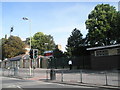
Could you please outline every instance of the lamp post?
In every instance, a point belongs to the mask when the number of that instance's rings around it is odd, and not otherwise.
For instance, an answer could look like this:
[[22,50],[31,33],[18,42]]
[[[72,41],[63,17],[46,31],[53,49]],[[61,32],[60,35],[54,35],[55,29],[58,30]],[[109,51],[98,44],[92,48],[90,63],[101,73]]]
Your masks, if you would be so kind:
[[29,27],[30,39],[30,50],[31,48],[31,20],[25,17],[23,17],[23,20],[28,20],[29,22]]
[[[30,39],[30,51],[31,49],[31,20],[25,17],[21,18],[24,20],[28,20],[29,22],[29,27]],[[31,71],[32,73],[31,68],[31,58],[29,64],[30,75],[31,77]]]

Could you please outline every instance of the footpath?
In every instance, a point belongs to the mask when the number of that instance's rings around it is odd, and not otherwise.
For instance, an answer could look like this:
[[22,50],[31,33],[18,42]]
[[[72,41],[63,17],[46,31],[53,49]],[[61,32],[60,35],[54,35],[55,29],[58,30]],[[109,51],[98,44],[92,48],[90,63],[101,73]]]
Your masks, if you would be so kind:
[[52,80],[40,79],[42,77],[34,77],[30,78],[26,78],[28,79],[24,78],[22,79],[27,80],[34,80],[46,82],[55,83],[61,84],[72,85],[80,86],[93,87],[102,88],[114,90],[120,90],[120,87],[112,86],[101,85],[95,84],[82,83],[78,82],[73,82],[75,83],[71,82],[67,82],[65,81],[63,82],[55,80]]
[[[22,79],[27,80],[33,80],[46,82],[55,83],[61,84],[72,85],[82,86],[91,87],[103,88],[108,89],[116,90],[120,90],[120,87],[109,85],[104,85],[96,84],[82,83],[84,82],[80,83],[82,82],[77,82],[63,81],[55,79],[56,80],[50,80],[50,74],[51,73],[46,74],[46,71],[49,71],[50,72],[50,69],[36,69],[36,71],[34,74],[35,75],[24,77],[26,76],[10,76],[10,77]],[[62,71],[66,71],[62,69],[57,69],[55,70],[59,72],[60,71],[61,72]],[[37,74],[35,73],[39,71],[41,71]],[[72,71],[75,72],[77,71]],[[23,71],[24,73],[24,70]]]
[[[120,90],[120,87],[117,87],[117,86],[112,86],[112,85],[89,84],[90,83],[70,82],[70,81],[61,81],[61,80],[57,80],[57,78],[58,76],[57,75],[55,80],[50,80],[50,73],[48,73],[48,75],[46,75],[46,71],[50,71],[50,69],[40,69],[42,72],[45,73],[45,74],[41,75],[41,76],[34,76],[29,78],[23,78],[28,80],[37,80],[37,81],[43,81],[43,82],[59,83],[59,84],[67,84],[68,85],[86,86],[86,87],[98,87],[98,88],[106,88],[106,89],[112,89],[113,90],[114,89],[114,90],[117,90],[117,89]],[[69,69],[64,69],[64,70],[63,69],[54,69],[55,71],[58,72],[58,73],[62,71],[66,72],[65,71],[69,71]],[[74,70],[72,72],[77,72],[77,70]],[[70,76],[68,76],[69,78]],[[69,74],[68,74],[69,75]],[[119,84],[119,83],[118,84]]]

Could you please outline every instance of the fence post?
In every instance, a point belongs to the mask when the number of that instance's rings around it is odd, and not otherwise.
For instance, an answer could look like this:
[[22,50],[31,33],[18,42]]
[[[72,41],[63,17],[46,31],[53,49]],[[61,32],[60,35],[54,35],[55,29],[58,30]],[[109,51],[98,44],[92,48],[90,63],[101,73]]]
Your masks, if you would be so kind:
[[10,68],[8,68],[8,76],[10,76]]
[[9,77],[9,69],[7,67],[7,71]]
[[46,80],[48,80],[48,71],[46,69]]
[[63,70],[61,73],[61,82],[63,82]]
[[82,83],[82,70],[80,70],[80,83]]
[[107,75],[107,71],[105,71],[105,74],[106,86],[108,85],[108,81],[106,80],[108,80]]
[[2,76],[4,76],[4,68],[2,68]]
[[33,65],[33,76],[35,76],[35,67]]

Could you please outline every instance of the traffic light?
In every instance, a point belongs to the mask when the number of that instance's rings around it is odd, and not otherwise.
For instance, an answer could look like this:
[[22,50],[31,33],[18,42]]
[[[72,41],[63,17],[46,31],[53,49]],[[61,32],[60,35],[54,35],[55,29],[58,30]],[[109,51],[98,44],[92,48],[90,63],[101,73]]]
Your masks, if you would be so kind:
[[12,26],[10,32],[13,32],[13,28]]
[[31,49],[29,53],[30,58],[33,59],[33,49]]
[[37,58],[38,54],[38,49],[34,49],[34,58]]

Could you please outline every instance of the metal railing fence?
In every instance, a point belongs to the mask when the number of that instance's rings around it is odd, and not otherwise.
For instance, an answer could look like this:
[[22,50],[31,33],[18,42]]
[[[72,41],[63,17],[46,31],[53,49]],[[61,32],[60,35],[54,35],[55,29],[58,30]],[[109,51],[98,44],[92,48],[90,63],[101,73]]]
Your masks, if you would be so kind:
[[[55,70],[56,74],[55,73],[56,77],[55,75],[56,79],[55,80],[59,82],[63,82],[78,83],[84,83],[89,84],[102,85],[115,86],[120,87],[119,82],[120,84],[119,80],[119,76],[118,78],[119,72],[120,71],[100,71],[84,70]],[[46,74],[47,78],[45,79],[49,80],[51,78],[49,77],[50,71],[47,70],[46,72],[47,72]]]
[[[120,87],[120,81],[119,76],[120,72],[116,70],[115,72],[115,70],[107,71],[102,71],[86,70],[77,70],[61,69],[52,69],[54,70],[53,74],[52,74],[51,73],[51,69],[32,69],[32,73],[31,77],[38,77],[39,79],[50,80],[51,80],[51,77],[54,77],[54,80],[60,82],[66,82],[77,83],[81,83],[101,85],[115,86]],[[2,75],[5,76],[14,76],[25,77],[29,77],[30,75],[30,73],[29,68],[19,69],[17,70],[13,68],[9,69],[7,69],[3,68],[2,71]],[[53,75],[54,76],[50,76],[52,75]]]

